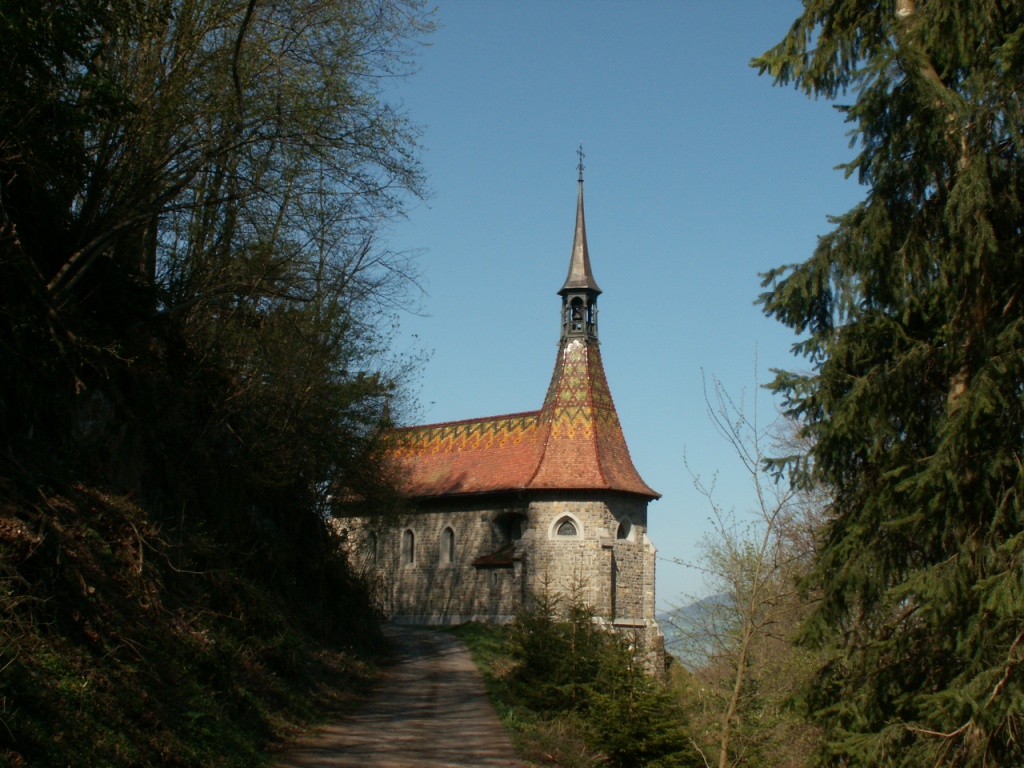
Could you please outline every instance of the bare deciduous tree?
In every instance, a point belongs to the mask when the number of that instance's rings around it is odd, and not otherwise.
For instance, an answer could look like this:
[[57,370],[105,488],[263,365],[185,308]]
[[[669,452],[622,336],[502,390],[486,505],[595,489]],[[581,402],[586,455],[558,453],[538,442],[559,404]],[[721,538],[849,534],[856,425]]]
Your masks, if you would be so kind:
[[702,541],[699,561],[691,565],[704,573],[708,597],[681,613],[676,627],[684,642],[684,661],[693,673],[691,703],[702,723],[702,752],[710,766],[712,754],[717,768],[764,763],[780,766],[801,764],[813,732],[786,709],[786,702],[811,672],[810,653],[794,645],[795,634],[813,596],[801,592],[799,582],[814,557],[816,533],[828,500],[820,489],[803,488],[773,473],[770,452],[803,450],[797,424],[777,419],[762,427],[755,405],[749,414],[715,378],[705,392],[709,419],[733,450],[754,493],[756,504],[745,515],[721,507],[713,486],[690,469],[695,486],[710,506],[712,530]]

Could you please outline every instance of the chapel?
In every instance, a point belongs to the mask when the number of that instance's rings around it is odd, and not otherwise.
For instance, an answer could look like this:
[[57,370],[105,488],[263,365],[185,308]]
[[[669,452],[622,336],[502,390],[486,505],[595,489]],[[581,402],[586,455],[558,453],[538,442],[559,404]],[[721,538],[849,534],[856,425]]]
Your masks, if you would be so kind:
[[581,155],[574,235],[567,276],[560,290],[559,346],[546,396],[539,410],[482,418],[393,429],[388,436],[390,462],[404,496],[406,512],[383,526],[365,518],[346,522],[354,552],[377,581],[383,610],[392,622],[410,624],[455,624],[469,621],[506,622],[539,591],[580,594],[602,620],[619,631],[630,631],[658,667],[663,653],[663,636],[655,618],[655,549],[648,535],[648,503],[660,497],[641,477],[631,459],[602,364],[598,327],[598,286],[592,270],[585,225]]

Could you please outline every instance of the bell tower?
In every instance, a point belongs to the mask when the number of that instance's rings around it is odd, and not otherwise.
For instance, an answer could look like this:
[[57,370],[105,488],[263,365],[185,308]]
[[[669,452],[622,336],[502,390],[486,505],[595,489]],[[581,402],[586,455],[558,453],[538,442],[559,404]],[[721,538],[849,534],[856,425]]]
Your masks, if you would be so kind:
[[564,284],[558,292],[562,299],[562,315],[561,342],[576,338],[598,342],[597,297],[601,292],[592,273],[587,243],[585,224],[583,189],[584,154],[581,145],[577,153],[579,158],[578,171],[578,198],[574,238],[568,274]]

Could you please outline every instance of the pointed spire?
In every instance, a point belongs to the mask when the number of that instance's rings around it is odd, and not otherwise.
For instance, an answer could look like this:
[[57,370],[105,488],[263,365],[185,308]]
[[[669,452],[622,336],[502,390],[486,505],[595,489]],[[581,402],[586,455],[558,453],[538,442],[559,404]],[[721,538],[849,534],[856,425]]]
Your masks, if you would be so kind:
[[576,220],[573,245],[568,274],[565,282],[559,293],[564,296],[566,292],[583,289],[591,292],[595,296],[601,293],[592,272],[587,244],[585,224],[583,189],[583,160],[585,156],[581,144],[578,150],[579,163],[577,167],[579,173],[578,178],[579,187]]

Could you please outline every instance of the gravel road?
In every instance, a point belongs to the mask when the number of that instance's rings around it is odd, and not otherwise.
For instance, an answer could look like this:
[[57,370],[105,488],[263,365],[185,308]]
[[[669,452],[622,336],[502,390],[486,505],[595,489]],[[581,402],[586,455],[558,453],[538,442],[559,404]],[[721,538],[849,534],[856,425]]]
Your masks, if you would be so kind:
[[464,644],[452,636],[428,631],[389,627],[384,630],[394,644],[397,660],[378,690],[359,713],[331,725],[296,744],[278,757],[275,768],[525,768],[525,764],[516,758],[511,743],[485,693],[482,680]]

